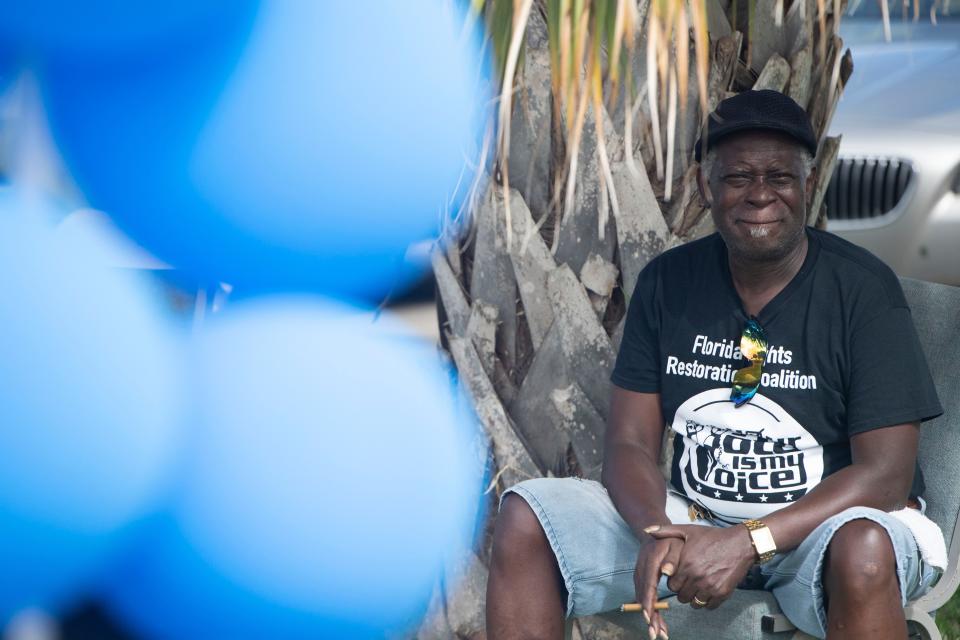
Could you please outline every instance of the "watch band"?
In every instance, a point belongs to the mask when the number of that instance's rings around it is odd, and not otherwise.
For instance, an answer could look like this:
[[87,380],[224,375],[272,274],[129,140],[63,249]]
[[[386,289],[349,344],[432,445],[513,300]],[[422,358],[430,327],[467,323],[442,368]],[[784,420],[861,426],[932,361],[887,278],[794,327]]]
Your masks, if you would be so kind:
[[761,564],[768,562],[775,556],[777,549],[775,542],[769,528],[762,522],[758,520],[747,520],[742,523],[748,529],[751,540],[758,557],[758,563]]

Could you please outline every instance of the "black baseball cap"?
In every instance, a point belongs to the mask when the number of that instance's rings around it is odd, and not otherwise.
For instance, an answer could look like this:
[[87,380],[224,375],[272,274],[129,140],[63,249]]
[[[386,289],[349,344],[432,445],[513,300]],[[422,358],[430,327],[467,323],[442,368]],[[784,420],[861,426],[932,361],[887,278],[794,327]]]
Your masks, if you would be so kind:
[[[817,140],[806,111],[791,98],[777,91],[771,90],[749,90],[723,100],[711,114],[706,125],[707,138],[706,143],[708,147],[712,147],[723,138],[737,132],[760,129],[781,132],[795,139],[815,157],[817,149]],[[702,133],[695,146],[695,159],[701,162]]]

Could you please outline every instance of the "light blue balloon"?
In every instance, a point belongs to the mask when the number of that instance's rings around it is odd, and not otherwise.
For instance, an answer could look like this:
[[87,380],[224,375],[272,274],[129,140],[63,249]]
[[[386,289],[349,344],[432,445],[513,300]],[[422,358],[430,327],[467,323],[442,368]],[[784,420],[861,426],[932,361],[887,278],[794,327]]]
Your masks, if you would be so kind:
[[[264,0],[251,29],[220,30],[215,38],[149,59],[101,61],[63,60],[50,64],[43,75],[52,130],[75,177],[94,206],[108,212],[127,233],[159,258],[203,281],[225,281],[244,291],[312,291],[370,301],[404,287],[420,275],[422,266],[404,259],[410,244],[434,238],[457,192],[462,196],[473,177],[468,160],[476,161],[488,100],[481,88],[481,59],[473,37],[461,37],[463,18],[451,2],[440,0],[413,3],[391,0],[377,3]],[[248,38],[243,48],[238,47],[238,32]]]
[[387,317],[372,325],[370,316],[317,299],[267,298],[244,301],[211,318],[193,348],[197,418],[180,490],[169,515],[113,578],[108,597],[114,611],[134,629],[151,638],[383,638],[385,631],[403,631],[422,615],[444,561],[453,550],[468,544],[478,507],[483,462],[473,448],[474,424],[456,403],[448,374],[440,368],[435,350],[397,331]]
[[41,222],[56,216],[46,215],[47,205],[5,188],[0,194],[0,368],[0,552],[0,624],[24,607],[58,608],[85,587],[137,520],[150,513],[166,486],[179,441],[179,351],[154,302],[132,275],[94,267],[94,258],[79,245],[63,246]]

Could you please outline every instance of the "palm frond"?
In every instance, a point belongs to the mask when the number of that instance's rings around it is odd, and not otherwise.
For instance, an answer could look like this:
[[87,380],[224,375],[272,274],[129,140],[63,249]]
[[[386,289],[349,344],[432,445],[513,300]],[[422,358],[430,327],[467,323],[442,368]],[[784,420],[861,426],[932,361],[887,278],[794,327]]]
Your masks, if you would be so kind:
[[[636,0],[541,0],[545,12],[551,66],[554,118],[560,117],[566,142],[565,165],[556,184],[565,184],[562,210],[568,210],[574,203],[580,145],[588,107],[593,110],[596,123],[598,163],[603,173],[599,177],[616,216],[616,195],[609,174],[610,161],[603,122],[603,108],[617,100],[620,92],[624,90],[624,155],[632,175],[639,175],[633,156],[633,122],[636,100],[632,83],[632,65],[639,24],[639,12]],[[707,81],[709,73],[709,45],[705,0],[650,0],[646,22],[647,62],[646,94],[658,181],[665,181],[664,198],[671,199],[678,123],[686,123],[690,82],[690,38],[693,34],[699,106],[704,120],[707,112]],[[499,114],[500,125],[497,145],[501,182],[507,190],[509,186],[509,117],[511,113],[513,78],[519,65],[524,30],[533,0],[473,0],[473,6],[484,9],[499,70],[501,90]],[[504,197],[508,209],[509,197]]]
[[[503,65],[499,110],[499,126],[498,147],[501,173],[504,190],[504,202],[506,221],[506,233],[508,249],[512,243],[512,224],[509,193],[509,160],[510,128],[513,100],[513,85],[527,22],[534,0],[516,0],[513,4],[510,20],[511,28]],[[501,3],[492,3],[496,6]]]

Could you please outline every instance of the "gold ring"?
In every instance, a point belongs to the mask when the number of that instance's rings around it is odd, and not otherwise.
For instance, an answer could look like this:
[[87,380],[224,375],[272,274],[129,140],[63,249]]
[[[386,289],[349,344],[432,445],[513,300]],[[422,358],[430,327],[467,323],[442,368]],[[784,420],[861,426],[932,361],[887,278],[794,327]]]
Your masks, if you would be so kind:
[[698,597],[694,596],[692,600],[693,603],[699,606],[703,607],[707,606],[708,603],[699,599]]

